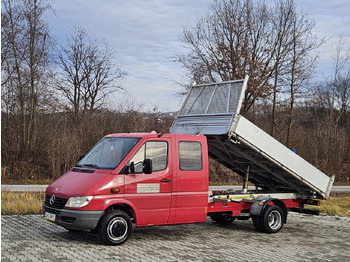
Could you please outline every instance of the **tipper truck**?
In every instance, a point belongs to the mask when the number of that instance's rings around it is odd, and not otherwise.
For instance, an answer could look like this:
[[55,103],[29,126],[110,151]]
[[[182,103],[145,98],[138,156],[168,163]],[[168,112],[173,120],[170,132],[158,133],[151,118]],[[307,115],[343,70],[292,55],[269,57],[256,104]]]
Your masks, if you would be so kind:
[[[313,213],[317,211],[305,209],[304,204],[317,205],[320,199],[326,199],[329,195],[334,179],[323,173],[242,116],[240,110],[248,79],[193,86],[173,123],[169,134],[152,133],[131,133],[111,134],[104,137],[70,170],[51,184],[47,189],[43,208],[44,218],[71,231],[91,230],[96,233],[104,244],[117,245],[124,243],[130,236],[133,226],[142,227],[205,222],[208,216],[217,223],[226,224],[231,223],[236,219],[252,219],[254,227],[259,231],[267,233],[277,233],[287,221],[288,211]],[[241,190],[220,190],[209,193],[209,157],[213,158],[242,177],[243,185]],[[248,182],[256,186],[254,190],[248,190]]]

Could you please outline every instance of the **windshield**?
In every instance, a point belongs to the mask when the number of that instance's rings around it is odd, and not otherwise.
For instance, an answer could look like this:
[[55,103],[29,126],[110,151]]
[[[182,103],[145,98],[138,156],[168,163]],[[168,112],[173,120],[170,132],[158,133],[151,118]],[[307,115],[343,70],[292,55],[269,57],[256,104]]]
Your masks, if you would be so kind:
[[127,137],[105,137],[98,142],[83,159],[79,162],[77,166],[84,167],[89,167],[103,169],[115,169],[125,157],[137,143],[141,138]]

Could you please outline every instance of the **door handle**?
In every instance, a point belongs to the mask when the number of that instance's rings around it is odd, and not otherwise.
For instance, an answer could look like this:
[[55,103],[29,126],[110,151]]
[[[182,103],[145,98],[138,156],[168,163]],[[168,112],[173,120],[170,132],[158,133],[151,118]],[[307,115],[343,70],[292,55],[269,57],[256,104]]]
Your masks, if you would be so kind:
[[165,179],[167,178],[160,180],[160,182],[168,183],[173,181],[170,179]]

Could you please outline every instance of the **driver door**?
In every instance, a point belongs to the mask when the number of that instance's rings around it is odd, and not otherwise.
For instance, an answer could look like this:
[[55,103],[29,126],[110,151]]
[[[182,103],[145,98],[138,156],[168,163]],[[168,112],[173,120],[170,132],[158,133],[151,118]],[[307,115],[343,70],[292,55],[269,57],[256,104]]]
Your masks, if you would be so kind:
[[[170,138],[163,138],[155,141],[146,141],[129,161],[128,165],[133,167],[132,173],[125,176],[125,198],[134,203],[140,214],[137,220],[137,226],[157,225],[166,224],[168,223],[171,202],[172,190],[172,182],[173,178],[172,169],[172,164],[169,157]],[[152,174],[147,174],[143,173],[143,160],[148,159],[152,160]]]

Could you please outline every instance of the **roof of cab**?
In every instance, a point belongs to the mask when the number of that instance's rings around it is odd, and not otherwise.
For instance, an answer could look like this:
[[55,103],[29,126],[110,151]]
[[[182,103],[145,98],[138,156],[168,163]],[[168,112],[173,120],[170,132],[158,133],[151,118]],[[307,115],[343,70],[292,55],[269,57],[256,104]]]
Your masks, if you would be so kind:
[[136,137],[140,138],[147,137],[156,137],[160,135],[157,132],[153,131],[149,133],[115,133],[106,135],[105,137]]
[[195,134],[197,135],[189,134],[164,134],[158,133],[155,131],[151,131],[153,132],[145,133],[115,133],[106,135],[105,137],[128,137],[147,138],[153,138],[165,136],[169,137],[170,136],[174,136],[181,137],[186,136],[184,137],[197,136],[204,136],[201,134]]

